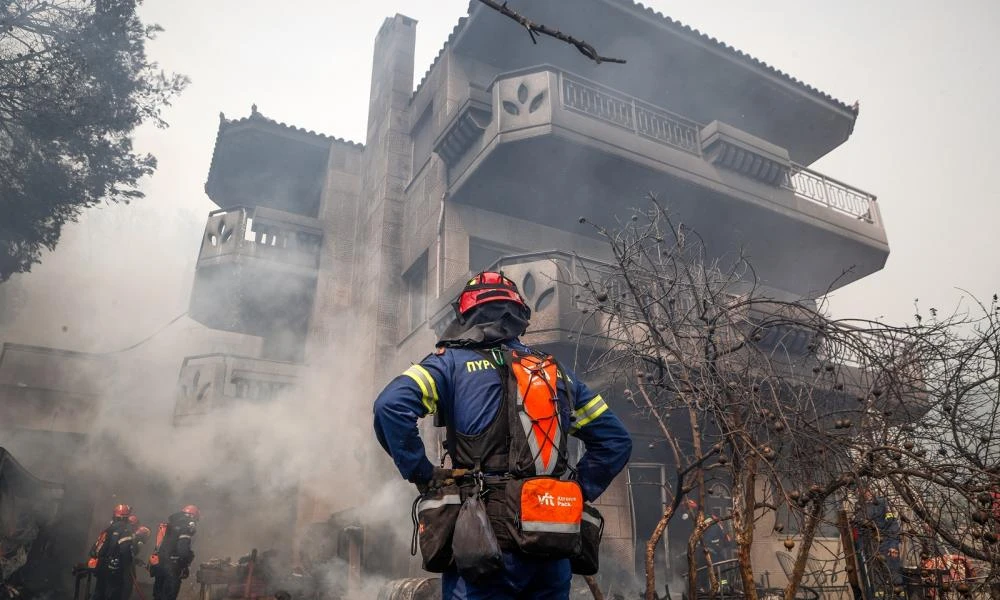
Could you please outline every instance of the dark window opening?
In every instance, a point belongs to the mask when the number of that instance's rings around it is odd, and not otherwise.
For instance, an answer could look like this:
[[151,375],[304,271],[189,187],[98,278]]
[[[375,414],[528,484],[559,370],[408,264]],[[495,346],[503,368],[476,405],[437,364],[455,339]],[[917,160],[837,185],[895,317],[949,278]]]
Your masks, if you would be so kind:
[[431,152],[434,137],[434,128],[430,126],[432,122],[433,110],[433,103],[429,103],[425,110],[423,111],[411,130],[412,150],[412,163],[411,176],[416,176],[418,170],[428,158]]
[[427,274],[428,267],[427,252],[424,252],[407,271],[403,276],[405,292],[405,313],[408,318],[408,331],[411,332],[426,320]]
[[469,243],[469,270],[473,273],[477,273],[489,267],[499,259],[506,256],[517,254],[519,251],[513,248],[478,238],[470,238]]
[[[666,503],[665,474],[663,464],[630,464],[627,469],[627,481],[633,528],[633,538],[635,546],[635,573],[644,573],[645,547],[665,509]],[[661,582],[668,581],[668,536],[666,531],[656,549],[655,559],[656,581]]]

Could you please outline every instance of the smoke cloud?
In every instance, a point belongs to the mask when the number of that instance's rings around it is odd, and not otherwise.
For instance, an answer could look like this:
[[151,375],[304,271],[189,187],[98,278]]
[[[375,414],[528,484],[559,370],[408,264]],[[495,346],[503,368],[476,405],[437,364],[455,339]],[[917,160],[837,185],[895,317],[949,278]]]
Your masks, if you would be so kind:
[[[363,506],[365,523],[387,527],[401,549],[409,543],[409,511],[414,491],[399,478],[372,435],[370,400],[363,397],[373,377],[345,340],[312,357],[297,385],[268,401],[232,400],[225,406],[175,426],[173,418],[183,357],[214,352],[253,357],[260,355],[261,338],[208,329],[185,316],[163,327],[185,311],[205,215],[179,210],[172,220],[148,219],[150,211],[140,206],[119,206],[87,214],[81,224],[71,227],[61,247],[30,275],[16,277],[5,286],[0,315],[0,341],[97,352],[94,372],[74,374],[102,391],[94,417],[83,436],[27,432],[0,425],[0,442],[36,475],[72,484],[67,503],[74,505],[74,519],[90,522],[85,545],[78,539],[56,539],[74,546],[59,559],[83,562],[88,548],[117,502],[130,503],[144,524],[155,530],[155,524],[188,503],[198,504],[203,513],[195,540],[196,564],[213,557],[236,559],[253,549],[275,549],[290,566],[300,559],[293,544],[309,527],[351,507]],[[114,234],[122,227],[140,228],[155,241],[156,255],[112,251]],[[346,564],[333,561],[320,576],[327,586],[344,585]],[[380,579],[364,580],[364,593],[374,598]],[[355,319],[347,312],[341,316],[344,327]],[[72,564],[59,564],[58,571],[67,574]],[[115,350],[142,343],[122,353]]]

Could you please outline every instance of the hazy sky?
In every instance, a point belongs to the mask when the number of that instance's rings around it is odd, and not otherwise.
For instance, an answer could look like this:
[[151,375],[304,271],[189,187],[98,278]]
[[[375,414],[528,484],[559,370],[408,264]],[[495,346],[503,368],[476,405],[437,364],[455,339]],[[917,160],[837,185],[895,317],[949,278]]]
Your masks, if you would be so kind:
[[[944,309],[958,301],[958,286],[986,298],[1000,287],[993,233],[1000,219],[994,138],[1000,140],[1000,97],[996,63],[1000,50],[1000,3],[990,0],[966,0],[948,4],[918,0],[866,1],[740,0],[650,0],[649,6],[722,40],[846,102],[860,101],[861,113],[851,140],[812,167],[877,195],[892,249],[886,269],[835,294],[833,310],[839,316],[880,316],[903,321],[911,316],[913,299]],[[159,157],[159,171],[143,186],[149,197],[133,206],[102,208],[88,214],[80,224],[66,229],[64,243],[29,275],[19,278],[31,295],[7,340],[103,350],[129,344],[184,311],[206,212],[214,208],[203,191],[221,110],[230,118],[246,116],[254,102],[265,116],[340,137],[364,142],[373,39],[384,17],[400,12],[418,20],[416,79],[421,77],[467,5],[464,0],[339,0],[147,0],[142,13],[167,29],[148,50],[164,68],[188,74],[193,84],[166,114],[169,130],[142,129],[137,145]],[[586,39],[587,31],[571,32]]]

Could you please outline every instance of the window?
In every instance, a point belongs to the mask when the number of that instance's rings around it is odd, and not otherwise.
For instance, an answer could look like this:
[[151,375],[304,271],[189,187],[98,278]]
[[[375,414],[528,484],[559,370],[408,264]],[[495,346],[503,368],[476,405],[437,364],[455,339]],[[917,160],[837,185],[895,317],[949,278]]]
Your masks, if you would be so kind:
[[517,254],[518,251],[510,247],[477,238],[470,238],[469,243],[469,271],[476,274],[490,266],[502,257]]
[[412,147],[411,145],[412,159],[411,176],[415,176],[424,163],[429,159],[432,149],[434,130],[432,126],[433,107],[433,103],[429,103],[411,129]]
[[408,332],[411,332],[424,322],[426,315],[427,275],[428,266],[427,261],[427,252],[425,251],[404,274],[405,300],[406,304],[404,309],[408,319]]
[[[635,546],[635,568],[637,573],[644,573],[645,546],[666,506],[665,470],[662,464],[634,463],[627,466],[626,474],[633,528],[632,537]],[[656,577],[658,581],[667,581],[669,572],[668,547],[668,533],[666,531],[655,552],[655,563]]]

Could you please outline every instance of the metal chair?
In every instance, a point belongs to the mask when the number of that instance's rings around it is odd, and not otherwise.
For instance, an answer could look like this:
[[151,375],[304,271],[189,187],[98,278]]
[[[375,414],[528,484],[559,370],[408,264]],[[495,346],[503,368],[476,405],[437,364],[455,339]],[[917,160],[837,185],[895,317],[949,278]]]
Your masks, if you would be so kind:
[[[842,600],[850,597],[850,586],[845,582],[839,583],[840,573],[832,569],[825,569],[824,561],[819,560],[812,557],[806,557],[806,567],[801,580],[800,586],[814,591],[818,595],[823,595],[829,600]],[[780,566],[787,578],[791,579],[794,568],[794,557],[787,553],[778,551],[776,555]]]

